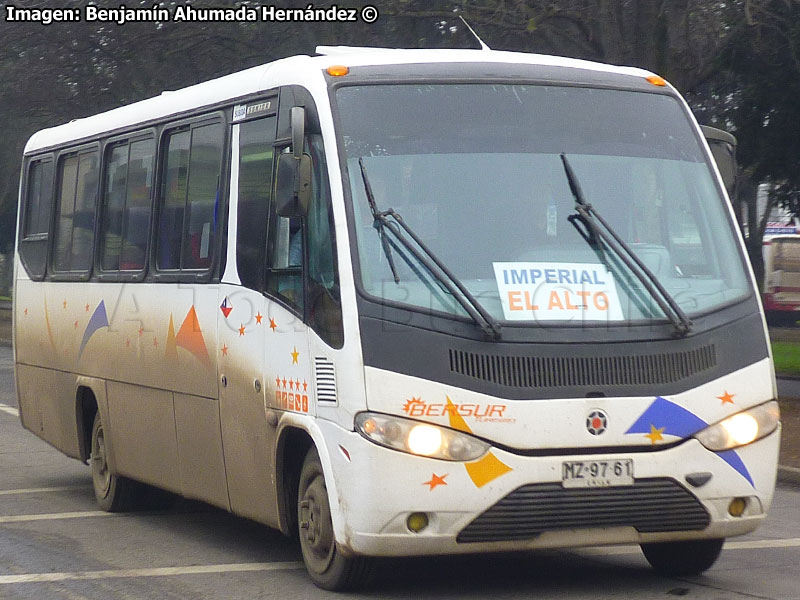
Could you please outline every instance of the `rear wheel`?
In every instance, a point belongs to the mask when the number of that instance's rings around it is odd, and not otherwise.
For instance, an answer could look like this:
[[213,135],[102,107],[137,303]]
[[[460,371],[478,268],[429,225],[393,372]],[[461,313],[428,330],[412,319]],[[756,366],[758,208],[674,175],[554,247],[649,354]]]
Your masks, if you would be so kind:
[[101,509],[108,512],[119,512],[131,509],[137,502],[140,490],[138,483],[123,477],[112,473],[109,468],[104,427],[98,412],[95,416],[92,430],[90,462],[91,466],[93,486],[96,499]]
[[324,589],[337,591],[355,589],[366,583],[372,570],[372,561],[369,557],[345,556],[335,540],[327,491],[323,470],[316,450],[312,448],[306,456],[301,472],[298,491],[297,519],[300,544],[305,565],[310,576],[316,585]]
[[699,540],[645,544],[641,544],[641,548],[647,560],[656,571],[668,575],[694,575],[702,573],[713,565],[719,556],[725,539],[713,539],[711,540]]

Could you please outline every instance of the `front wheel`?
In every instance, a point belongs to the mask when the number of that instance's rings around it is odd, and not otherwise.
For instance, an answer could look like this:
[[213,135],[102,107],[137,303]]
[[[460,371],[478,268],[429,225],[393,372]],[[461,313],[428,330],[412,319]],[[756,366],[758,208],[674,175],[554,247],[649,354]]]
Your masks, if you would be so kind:
[[91,466],[93,486],[96,499],[101,509],[108,512],[120,512],[131,509],[137,503],[140,489],[137,483],[124,477],[112,473],[109,469],[104,427],[98,412],[95,416],[92,430],[90,462]]
[[297,513],[298,531],[301,549],[306,568],[313,582],[321,588],[334,591],[351,590],[362,586],[368,581],[373,561],[367,557],[343,555],[339,546],[335,541],[327,490],[322,466],[315,448],[311,448],[304,459],[299,482]]
[[641,548],[646,559],[655,570],[666,575],[697,575],[710,568],[715,562],[719,556],[725,539],[713,539],[711,540],[694,540],[688,541],[641,544]]

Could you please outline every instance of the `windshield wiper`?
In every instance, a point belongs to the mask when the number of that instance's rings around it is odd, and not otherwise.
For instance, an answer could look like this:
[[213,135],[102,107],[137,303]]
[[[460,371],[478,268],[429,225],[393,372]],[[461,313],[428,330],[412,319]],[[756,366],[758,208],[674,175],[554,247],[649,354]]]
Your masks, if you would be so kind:
[[[500,326],[466,287],[452,272],[415,233],[405,222],[401,215],[391,208],[384,211],[378,210],[362,157],[358,160],[367,198],[374,221],[374,225],[380,234],[381,240],[395,283],[399,283],[399,279],[389,245],[385,235],[385,229],[390,230],[394,236],[447,290],[459,303],[469,315],[491,339],[498,340],[501,336]],[[406,236],[410,237],[414,243],[410,242]]]
[[677,335],[686,336],[691,330],[693,324],[675,300],[663,286],[655,275],[633,251],[630,247],[599,214],[591,204],[586,201],[576,176],[567,158],[566,154],[562,153],[561,157],[572,194],[576,201],[575,210],[584,224],[591,233],[591,237],[586,240],[590,242],[594,241],[600,247],[599,240],[612,250],[642,284],[650,294],[667,317],[674,325]]

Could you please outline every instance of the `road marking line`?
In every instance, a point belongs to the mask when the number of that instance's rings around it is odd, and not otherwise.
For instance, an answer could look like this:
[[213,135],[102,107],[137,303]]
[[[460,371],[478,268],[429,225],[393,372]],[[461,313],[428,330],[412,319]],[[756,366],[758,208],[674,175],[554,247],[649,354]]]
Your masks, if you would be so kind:
[[168,576],[241,572],[256,572],[275,571],[298,570],[303,568],[303,562],[292,562],[254,563],[242,563],[160,568],[108,570],[97,571],[42,573],[0,576],[0,585],[7,584],[50,582],[73,580],[93,580],[113,578],[154,577]]
[[102,511],[82,511],[80,512],[68,512],[58,513],[36,514],[22,515],[0,516],[0,523],[8,523],[25,522],[47,520],[55,520],[81,518],[100,517],[117,516],[117,513],[113,513]]
[[10,495],[39,493],[52,492],[56,492],[88,489],[88,486],[62,486],[60,487],[27,488],[4,490],[0,490],[0,496]]
[[0,404],[0,411],[19,417],[19,410],[16,408],[2,404]]
[[[727,550],[759,549],[800,547],[800,538],[787,538],[783,539],[771,539],[740,541],[726,541],[722,549]],[[576,553],[589,555],[608,556],[634,554],[640,553],[640,548],[636,545],[625,545],[623,546],[599,547],[587,547],[574,550]]]

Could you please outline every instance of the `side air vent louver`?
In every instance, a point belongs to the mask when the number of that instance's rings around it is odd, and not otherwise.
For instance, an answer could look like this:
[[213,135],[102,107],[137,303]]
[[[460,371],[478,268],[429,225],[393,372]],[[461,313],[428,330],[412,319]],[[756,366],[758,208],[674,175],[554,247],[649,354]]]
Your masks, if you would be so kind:
[[337,398],[336,377],[334,363],[323,357],[316,356],[314,360],[315,364],[316,391],[317,395],[317,402],[324,403],[337,403]]
[[524,388],[583,386],[602,386],[645,385],[674,383],[715,367],[717,363],[716,349],[713,343],[690,350],[668,353],[614,356],[557,356],[553,357],[482,354],[449,349],[450,370],[455,373],[505,386]]

